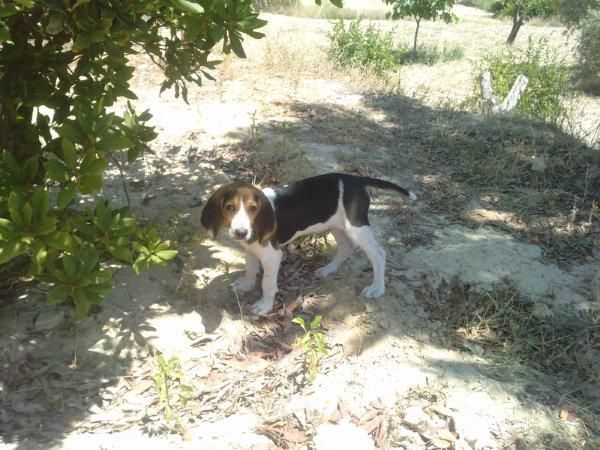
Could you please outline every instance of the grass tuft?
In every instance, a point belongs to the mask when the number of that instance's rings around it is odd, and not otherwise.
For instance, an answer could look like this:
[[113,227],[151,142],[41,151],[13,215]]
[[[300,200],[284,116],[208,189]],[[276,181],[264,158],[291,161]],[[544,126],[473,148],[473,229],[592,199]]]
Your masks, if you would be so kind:
[[552,386],[557,396],[550,401],[567,402],[581,417],[589,428],[595,432],[600,431],[600,400],[593,395],[600,380],[600,317],[593,313],[576,313],[564,310],[548,317],[540,317],[534,313],[534,305],[521,297],[514,287],[498,287],[489,293],[481,293],[474,290],[467,284],[456,281],[433,293],[424,295],[427,307],[434,318],[443,322],[454,332],[453,344],[472,349],[486,358],[492,364],[487,368],[498,377],[527,385],[536,383]]

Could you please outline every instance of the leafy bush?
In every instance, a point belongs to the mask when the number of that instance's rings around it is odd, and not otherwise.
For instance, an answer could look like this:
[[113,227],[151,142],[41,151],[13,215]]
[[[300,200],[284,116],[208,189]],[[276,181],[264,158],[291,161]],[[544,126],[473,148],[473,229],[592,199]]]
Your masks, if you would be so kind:
[[519,74],[525,75],[529,81],[527,88],[516,108],[517,113],[527,117],[559,124],[566,117],[567,111],[563,100],[574,93],[571,84],[572,72],[560,58],[555,50],[549,47],[547,39],[541,39],[537,42],[529,39],[528,45],[524,50],[506,49],[500,52],[486,55],[475,65],[474,76],[474,89],[475,97],[479,100],[481,96],[480,91],[479,76],[485,71],[489,71],[492,76],[492,85],[497,96],[503,98],[507,95]]
[[[177,253],[160,239],[155,229],[139,227],[129,215],[128,208],[112,209],[107,201],[98,196],[109,160],[134,162],[157,134],[145,124],[151,117],[147,111],[139,114],[129,105],[121,116],[111,111],[118,99],[136,99],[129,86],[134,70],[128,62],[128,56],[140,52],[147,53],[165,74],[162,90],[172,88],[187,101],[187,82],[201,84],[203,77],[212,78],[207,71],[217,64],[209,59],[210,51],[222,40],[225,53],[232,51],[238,56],[244,57],[242,45],[243,33],[257,39],[263,36],[255,30],[266,24],[251,10],[251,0],[191,1],[114,0],[109,3],[99,0],[57,1],[21,0],[13,2],[0,2],[0,267],[16,259],[29,258],[28,275],[49,285],[48,303],[72,300],[78,313],[86,315],[91,305],[98,304],[111,285],[111,273],[102,261],[113,259],[133,264],[135,270],[164,264]],[[86,209],[74,206],[83,202],[94,206]]]
[[467,6],[478,8],[490,12],[495,12],[493,9],[495,4],[499,4],[498,0],[459,0],[457,3]]
[[555,0],[557,10],[560,16],[565,23],[570,26],[577,26],[586,18],[591,9],[600,9],[600,0]]
[[383,33],[372,24],[363,29],[360,25],[360,21],[352,21],[347,28],[341,19],[334,23],[333,29],[328,35],[330,41],[329,56],[343,66],[370,67],[377,75],[382,75],[387,71],[396,69],[402,64],[419,63],[431,65],[441,61],[447,61],[460,59],[464,57],[464,53],[461,47],[444,45],[441,50],[436,46],[432,45],[420,44],[415,52],[408,44],[395,45],[392,32]]
[[582,70],[584,89],[596,94],[600,94],[600,9],[590,11],[586,19],[581,22],[578,48],[581,58]]
[[334,23],[332,31],[327,35],[330,41],[329,56],[343,66],[352,66],[371,67],[376,74],[381,75],[386,71],[395,69],[399,64],[399,53],[394,44],[392,32],[383,33],[370,23],[363,31],[360,25],[360,20],[351,22],[347,28],[342,19]]

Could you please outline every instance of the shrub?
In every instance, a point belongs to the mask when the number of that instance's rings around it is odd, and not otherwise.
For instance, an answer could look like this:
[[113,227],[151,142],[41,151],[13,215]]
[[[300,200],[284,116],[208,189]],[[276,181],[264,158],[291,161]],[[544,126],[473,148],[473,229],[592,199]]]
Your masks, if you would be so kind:
[[463,5],[474,7],[485,11],[497,14],[502,12],[504,6],[502,0],[463,0],[457,2]]
[[[265,24],[251,9],[251,0],[191,1],[113,0],[109,3],[99,0],[58,1],[21,0],[13,2],[0,2],[0,267],[18,258],[29,259],[28,275],[49,285],[48,303],[72,301],[80,314],[86,314],[91,305],[98,304],[111,285],[111,273],[104,261],[112,258],[132,265],[137,270],[163,264],[177,253],[160,239],[155,229],[139,227],[129,215],[128,208],[113,209],[107,201],[98,196],[109,161],[134,162],[157,134],[145,124],[152,116],[147,112],[138,114],[130,105],[121,116],[112,110],[118,99],[136,99],[129,86],[134,70],[128,60],[128,56],[143,51],[165,72],[162,90],[172,88],[186,100],[188,82],[201,83],[215,63],[209,60],[210,51],[222,40],[225,52],[244,57],[243,34],[256,38],[263,36],[255,30]],[[77,206],[83,201],[92,206],[87,209]]]
[[376,74],[382,75],[385,71],[395,69],[399,64],[399,53],[394,44],[392,32],[383,33],[370,23],[363,31],[360,25],[360,20],[351,22],[346,28],[343,19],[333,23],[333,30],[327,35],[330,41],[329,56],[343,66],[352,66],[371,67]]
[[525,75],[529,81],[527,88],[516,108],[517,113],[527,117],[559,124],[566,117],[567,111],[563,100],[574,93],[571,84],[572,72],[560,58],[555,50],[549,47],[547,39],[541,39],[536,42],[530,39],[525,50],[506,49],[498,53],[493,53],[483,57],[475,66],[474,75],[474,89],[475,97],[479,100],[481,95],[480,91],[479,76],[485,71],[489,71],[492,76],[492,83],[495,93],[501,98],[505,98],[519,74]]
[[600,8],[600,0],[555,0],[556,8],[562,20],[569,26],[577,26],[586,18],[590,10]]
[[464,52],[460,46],[443,46],[441,50],[436,46],[432,45],[420,44],[415,52],[408,44],[394,45],[393,32],[383,33],[372,24],[363,29],[360,26],[360,21],[351,22],[347,28],[342,20],[334,23],[332,31],[328,35],[330,41],[329,56],[343,66],[349,66],[370,67],[377,75],[383,75],[386,71],[395,69],[402,64],[418,63],[432,65],[438,62],[456,60],[464,57]]
[[600,94],[600,9],[596,10],[591,10],[586,18],[581,22],[578,48],[581,58],[583,82],[589,91],[593,93]]

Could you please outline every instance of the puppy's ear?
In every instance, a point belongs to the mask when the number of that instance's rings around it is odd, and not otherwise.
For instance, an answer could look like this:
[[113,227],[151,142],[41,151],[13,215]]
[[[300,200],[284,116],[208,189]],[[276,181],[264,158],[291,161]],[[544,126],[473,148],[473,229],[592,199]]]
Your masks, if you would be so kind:
[[254,228],[258,241],[262,245],[269,239],[276,229],[276,221],[274,209],[266,196],[259,190],[257,190],[257,195],[259,202],[259,208],[257,214],[254,219]]
[[216,190],[207,201],[203,209],[201,216],[201,225],[209,234],[212,239],[214,239],[224,223],[223,210],[223,205],[226,193],[227,193],[229,186],[224,186]]

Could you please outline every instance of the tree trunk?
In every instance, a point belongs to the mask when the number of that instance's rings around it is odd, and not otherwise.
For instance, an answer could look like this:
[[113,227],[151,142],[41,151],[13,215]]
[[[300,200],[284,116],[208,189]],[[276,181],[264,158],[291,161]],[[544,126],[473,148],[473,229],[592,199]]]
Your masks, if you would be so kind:
[[416,29],[414,37],[413,49],[413,53],[416,53],[417,49],[417,41],[420,23],[420,20],[422,19],[416,19]]
[[512,45],[514,42],[520,29],[524,22],[519,10],[517,9],[513,17],[513,25],[510,33],[506,42],[508,45]]

